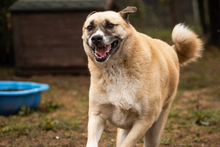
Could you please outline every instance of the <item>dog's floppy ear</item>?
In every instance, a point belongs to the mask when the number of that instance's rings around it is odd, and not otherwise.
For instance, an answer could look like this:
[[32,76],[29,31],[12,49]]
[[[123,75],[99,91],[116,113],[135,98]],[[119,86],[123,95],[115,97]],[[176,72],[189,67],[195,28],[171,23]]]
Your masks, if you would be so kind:
[[86,18],[87,20],[92,14],[96,13],[96,11],[92,11]]
[[133,13],[137,11],[137,8],[133,6],[129,6],[124,9],[118,12],[121,16],[121,17],[127,21],[128,23],[129,19],[129,14]]

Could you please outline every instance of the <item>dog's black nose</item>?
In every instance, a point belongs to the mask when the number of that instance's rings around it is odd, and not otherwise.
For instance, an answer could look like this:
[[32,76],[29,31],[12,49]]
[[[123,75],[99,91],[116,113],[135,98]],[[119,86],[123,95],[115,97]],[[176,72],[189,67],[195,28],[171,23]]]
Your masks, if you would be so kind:
[[94,35],[91,39],[94,44],[97,45],[102,42],[103,38],[103,36],[99,35]]

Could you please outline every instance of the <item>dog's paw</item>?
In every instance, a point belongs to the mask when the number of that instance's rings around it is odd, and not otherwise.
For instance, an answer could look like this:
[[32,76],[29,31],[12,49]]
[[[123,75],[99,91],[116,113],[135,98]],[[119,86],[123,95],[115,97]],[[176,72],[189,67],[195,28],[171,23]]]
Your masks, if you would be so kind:
[[88,142],[86,147],[98,147],[98,143],[94,141],[93,141],[89,143]]

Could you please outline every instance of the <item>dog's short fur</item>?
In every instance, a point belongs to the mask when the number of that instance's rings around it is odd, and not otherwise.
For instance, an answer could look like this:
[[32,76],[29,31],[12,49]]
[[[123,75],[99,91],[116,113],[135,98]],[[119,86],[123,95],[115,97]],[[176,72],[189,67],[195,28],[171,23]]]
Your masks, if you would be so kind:
[[117,140],[117,146],[124,147],[134,146],[139,139],[144,136],[144,142],[145,146],[150,146],[154,147],[159,146],[161,135],[167,119],[173,99],[176,93],[179,79],[179,66],[194,60],[201,55],[202,43],[195,33],[182,24],[176,25],[172,33],[172,38],[175,44],[172,47],[166,43],[160,40],[152,38],[135,30],[129,22],[128,18],[129,14],[136,12],[136,7],[128,7],[117,13],[112,11],[98,12],[92,12],[87,18],[84,24],[82,37],[83,41],[84,49],[88,57],[89,67],[91,75],[91,85],[89,95],[89,111],[88,138],[87,147],[96,147],[103,131],[106,120],[118,127]]

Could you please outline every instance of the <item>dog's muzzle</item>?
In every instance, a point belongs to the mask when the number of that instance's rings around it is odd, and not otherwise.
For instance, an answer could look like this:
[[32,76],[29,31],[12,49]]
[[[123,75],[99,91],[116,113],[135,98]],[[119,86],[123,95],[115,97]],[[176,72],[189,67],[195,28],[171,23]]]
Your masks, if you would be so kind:
[[106,61],[112,53],[116,51],[119,47],[120,39],[116,38],[115,38],[111,44],[105,44],[103,40],[103,36],[99,35],[96,35],[91,38],[92,44],[95,45],[91,47],[92,50],[95,55],[96,61],[101,62]]

